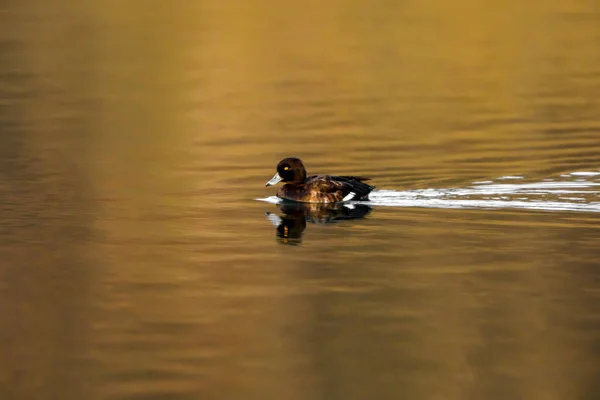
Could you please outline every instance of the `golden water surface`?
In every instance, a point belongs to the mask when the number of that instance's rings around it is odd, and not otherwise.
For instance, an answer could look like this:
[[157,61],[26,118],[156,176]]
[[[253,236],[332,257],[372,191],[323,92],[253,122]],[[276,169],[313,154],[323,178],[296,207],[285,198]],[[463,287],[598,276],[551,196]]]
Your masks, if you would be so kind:
[[[151,399],[440,399],[597,399],[600,392],[600,213],[517,209],[464,209],[374,206],[366,217],[329,224],[309,219],[299,238],[281,238],[264,213],[282,214],[276,205],[254,200],[276,193],[265,185],[282,156],[301,156],[310,172],[370,175],[378,189],[405,190],[456,188],[512,175],[535,183],[580,171],[600,170],[600,6],[592,0],[538,1],[261,1],[21,0],[0,4],[0,400]],[[597,191],[577,201],[590,206],[600,201]]]

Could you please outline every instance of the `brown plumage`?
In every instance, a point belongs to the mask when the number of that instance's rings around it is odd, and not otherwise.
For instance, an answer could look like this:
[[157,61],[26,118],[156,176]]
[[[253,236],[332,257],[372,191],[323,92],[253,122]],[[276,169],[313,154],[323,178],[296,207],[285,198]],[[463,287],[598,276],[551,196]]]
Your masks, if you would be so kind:
[[285,158],[278,163],[277,168],[277,173],[265,186],[273,185],[281,181],[286,184],[278,190],[277,196],[283,199],[300,202],[313,203],[332,203],[353,200],[368,200],[368,194],[375,188],[363,182],[371,179],[366,177],[356,176],[347,176],[313,175],[307,177],[305,168],[301,160],[297,158]]

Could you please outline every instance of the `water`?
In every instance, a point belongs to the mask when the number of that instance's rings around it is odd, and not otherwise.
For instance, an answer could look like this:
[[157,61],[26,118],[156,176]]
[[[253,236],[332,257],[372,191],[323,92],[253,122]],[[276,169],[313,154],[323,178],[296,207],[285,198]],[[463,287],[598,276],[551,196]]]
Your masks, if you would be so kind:
[[[595,399],[599,393],[600,285],[598,262],[600,235],[600,12],[593,1],[524,3],[422,2],[310,2],[295,6],[269,1],[230,4],[214,1],[154,4],[138,1],[101,3],[29,0],[0,5],[0,375],[0,399],[466,399]],[[273,198],[276,189],[263,187],[285,155],[302,157],[310,173],[369,175],[377,187],[370,200],[323,210],[320,206],[286,207]]]

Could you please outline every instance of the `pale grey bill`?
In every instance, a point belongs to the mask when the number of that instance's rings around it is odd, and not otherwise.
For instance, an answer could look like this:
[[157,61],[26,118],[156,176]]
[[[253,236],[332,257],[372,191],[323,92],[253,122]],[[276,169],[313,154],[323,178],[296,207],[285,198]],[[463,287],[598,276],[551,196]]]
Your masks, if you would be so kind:
[[283,179],[281,177],[277,172],[272,179],[267,182],[265,186],[270,186],[274,185],[278,183]]

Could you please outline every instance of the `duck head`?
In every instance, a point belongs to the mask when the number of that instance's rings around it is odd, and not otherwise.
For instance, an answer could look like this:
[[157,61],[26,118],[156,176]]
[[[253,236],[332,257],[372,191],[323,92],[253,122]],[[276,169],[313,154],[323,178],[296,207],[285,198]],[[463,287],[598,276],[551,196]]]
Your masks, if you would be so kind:
[[306,171],[304,166],[301,160],[297,158],[285,158],[278,163],[277,168],[277,172],[270,181],[267,182],[265,186],[271,186],[276,184],[280,182],[293,183],[300,183],[305,181],[306,177]]

